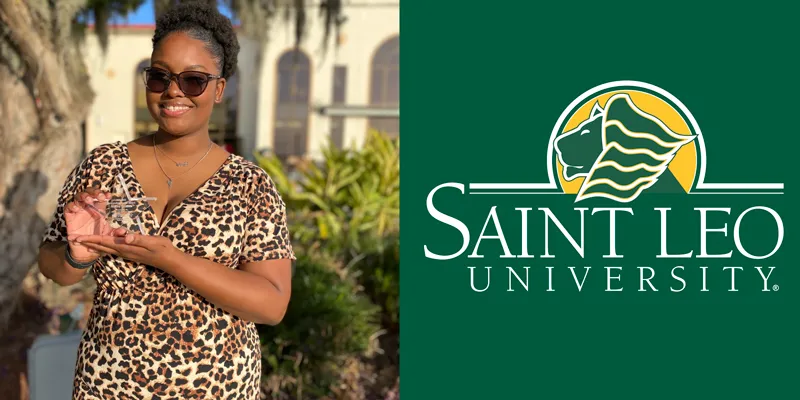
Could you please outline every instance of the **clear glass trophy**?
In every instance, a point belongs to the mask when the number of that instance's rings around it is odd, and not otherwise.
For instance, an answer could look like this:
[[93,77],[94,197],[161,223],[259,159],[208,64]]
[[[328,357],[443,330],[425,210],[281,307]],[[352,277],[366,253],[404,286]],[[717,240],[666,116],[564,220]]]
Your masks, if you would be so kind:
[[106,218],[109,226],[115,229],[120,227],[135,233],[145,234],[142,215],[148,210],[149,202],[156,199],[151,197],[135,198],[130,194],[129,188],[121,174],[116,177],[116,181],[110,198],[106,204]]

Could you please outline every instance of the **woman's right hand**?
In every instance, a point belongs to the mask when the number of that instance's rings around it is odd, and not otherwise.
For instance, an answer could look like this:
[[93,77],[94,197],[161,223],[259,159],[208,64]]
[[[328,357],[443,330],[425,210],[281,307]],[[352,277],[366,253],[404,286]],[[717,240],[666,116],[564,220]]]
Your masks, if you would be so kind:
[[[65,206],[64,214],[66,223],[69,247],[72,257],[79,262],[87,262],[95,260],[103,255],[73,240],[77,237],[83,235],[114,235],[114,230],[109,224],[105,216],[107,200],[111,198],[111,194],[92,188],[77,195],[74,200]],[[93,209],[92,206],[100,210],[102,214]]]

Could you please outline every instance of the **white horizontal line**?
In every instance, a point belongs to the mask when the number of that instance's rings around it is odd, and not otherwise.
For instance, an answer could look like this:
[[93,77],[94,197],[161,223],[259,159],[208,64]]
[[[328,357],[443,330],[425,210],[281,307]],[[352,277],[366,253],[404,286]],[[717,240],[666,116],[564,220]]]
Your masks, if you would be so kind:
[[558,192],[496,192],[479,191],[475,192],[470,192],[469,194],[490,194],[513,195],[526,195],[524,194],[531,195],[566,195],[566,193]]
[[701,183],[703,184],[698,184],[697,189],[721,189],[744,190],[752,189],[771,190],[784,190],[784,183]]
[[773,192],[775,191],[767,192],[756,192],[752,191],[742,192],[712,192],[698,191],[694,191],[689,193],[692,195],[697,194],[718,195],[725,194],[732,195],[730,194],[737,195],[745,195],[766,194],[768,195],[773,194],[779,194],[781,195],[785,193],[781,192]]
[[[539,192],[499,191],[475,191],[468,194],[482,194],[480,195],[488,194],[511,195],[569,195],[561,192],[543,191]],[[774,195],[781,195],[785,193],[781,192],[757,192],[750,191],[746,192],[690,192],[689,195],[701,194],[708,195],[755,195],[759,194]]]
[[[696,187],[700,190],[714,190],[718,189],[739,190],[784,190],[784,183],[702,183]],[[548,183],[470,183],[468,187],[472,190],[492,189],[499,190],[547,190],[558,189],[555,185]]]
[[549,183],[470,183],[469,186],[470,189],[498,189],[502,190],[506,189],[508,190],[523,189],[537,190],[548,189],[556,189],[556,186]]

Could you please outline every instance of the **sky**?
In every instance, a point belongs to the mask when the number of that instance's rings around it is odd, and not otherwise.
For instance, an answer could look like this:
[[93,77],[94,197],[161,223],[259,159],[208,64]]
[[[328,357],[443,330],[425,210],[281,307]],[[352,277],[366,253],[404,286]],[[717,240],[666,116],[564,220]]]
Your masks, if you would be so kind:
[[[128,15],[126,19],[117,21],[116,19],[113,23],[120,24],[155,24],[153,5],[153,0],[146,0],[141,7],[134,12]],[[230,18],[232,18],[232,13],[227,7],[219,6],[220,12]]]

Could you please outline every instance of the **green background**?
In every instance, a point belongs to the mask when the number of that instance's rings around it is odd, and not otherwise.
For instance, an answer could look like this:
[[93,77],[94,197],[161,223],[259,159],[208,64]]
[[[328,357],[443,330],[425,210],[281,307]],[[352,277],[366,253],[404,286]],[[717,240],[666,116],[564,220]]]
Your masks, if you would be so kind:
[[[535,2],[473,3],[405,1],[402,6],[403,53],[402,98],[403,106],[401,323],[403,394],[407,399],[638,398],[800,398],[797,361],[799,351],[797,244],[797,124],[798,66],[796,9],[767,1],[736,4],[577,2],[542,4]],[[425,208],[429,191],[443,182],[546,183],[547,143],[555,121],[572,100],[596,85],[615,80],[639,80],[659,86],[679,98],[693,114],[703,131],[707,153],[706,182],[783,182],[785,195],[747,196],[701,195],[644,195],[631,204],[637,216],[619,214],[617,243],[624,260],[603,260],[608,244],[608,214],[586,215],[586,259],[581,259],[553,225],[550,241],[556,260],[542,260],[543,217],[536,207],[549,207],[573,233],[580,222],[570,195],[463,195],[454,189],[440,190],[434,201],[438,209],[467,223],[472,239],[466,252],[453,261],[426,260],[423,245],[440,254],[454,253],[462,246],[459,231],[432,218]],[[782,215],[786,236],[779,252],[764,263],[738,256],[731,237],[736,215],[755,205],[770,206]],[[710,227],[728,225],[729,235],[709,234],[710,252],[735,251],[732,259],[659,260],[659,215],[653,207],[671,207],[669,243],[671,252],[699,251],[699,215],[692,207],[732,207],[732,215],[710,214]],[[480,249],[483,259],[468,259],[491,207],[495,205],[512,253],[520,253],[520,217],[513,207],[533,207],[529,215],[529,246],[536,259],[499,259],[502,249],[497,240],[483,240]],[[742,223],[742,242],[751,253],[766,254],[775,242],[774,221],[757,211]],[[468,266],[493,266],[491,288],[482,294],[471,291]],[[530,265],[530,291],[524,292],[515,280],[515,292],[509,292],[506,268]],[[652,266],[657,272],[653,282],[660,292],[638,293],[638,265]],[[605,293],[605,266],[622,265],[622,293]],[[669,292],[671,267],[684,264],[687,287],[681,294]],[[770,280],[780,291],[764,293],[754,266],[777,266]],[[593,266],[580,294],[566,266],[575,266],[581,278],[584,264]],[[743,266],[736,279],[739,292],[728,292],[730,276],[722,266]],[[708,292],[700,292],[700,265],[709,265]],[[546,265],[553,265],[556,292],[547,292]],[[624,206],[592,198],[578,207]],[[477,282],[486,284],[483,272]]]

